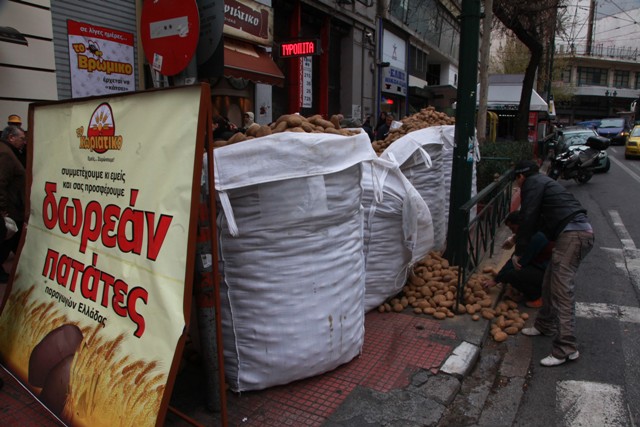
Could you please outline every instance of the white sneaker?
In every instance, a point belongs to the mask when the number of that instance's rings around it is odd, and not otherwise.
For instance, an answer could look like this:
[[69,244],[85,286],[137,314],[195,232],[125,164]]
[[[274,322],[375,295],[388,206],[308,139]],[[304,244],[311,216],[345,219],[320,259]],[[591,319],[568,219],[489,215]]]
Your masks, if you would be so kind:
[[563,364],[568,361],[576,361],[579,357],[579,352],[575,351],[567,356],[566,358],[561,359],[557,358],[552,355],[550,355],[542,359],[540,362],[541,365],[547,367],[557,366]]
[[543,333],[533,326],[532,327],[524,328],[521,331],[522,334],[528,336],[536,336],[543,335],[541,334]]

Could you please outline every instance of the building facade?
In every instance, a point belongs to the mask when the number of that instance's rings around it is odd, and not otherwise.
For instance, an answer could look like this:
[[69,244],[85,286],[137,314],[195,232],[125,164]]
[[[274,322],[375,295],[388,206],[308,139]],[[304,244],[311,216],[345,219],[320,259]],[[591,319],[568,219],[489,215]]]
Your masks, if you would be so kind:
[[557,121],[562,124],[569,125],[582,121],[612,117],[629,116],[631,112],[631,106],[638,98],[640,94],[640,65],[637,51],[624,48],[618,49],[614,47],[606,49],[595,48],[590,52],[579,46],[561,46],[556,54],[561,63],[560,71],[556,73],[560,78],[553,83]]
[[[0,117],[16,114],[22,115],[25,125],[29,103],[109,94],[158,87],[207,82],[211,84],[213,111],[240,126],[244,112],[253,111],[257,123],[266,124],[287,113],[334,115],[340,113],[356,122],[369,115],[374,119],[382,111],[392,112],[399,118],[430,105],[452,114],[451,106],[456,98],[460,0],[196,0],[198,36],[188,61],[170,75],[160,73],[174,60],[168,55],[159,55],[154,49],[165,35],[170,39],[171,33],[143,36],[148,20],[152,32],[158,30],[144,0],[5,0],[0,6]],[[193,17],[188,18],[187,3],[177,2],[173,24],[184,23],[182,36],[194,36]],[[311,50],[298,50],[298,46],[306,46]]]
[[631,105],[640,95],[640,40],[631,36],[639,29],[640,11],[635,1],[617,5],[612,2],[596,2],[589,0],[579,0],[575,3],[567,6],[563,32],[557,34],[555,47],[553,93],[558,121],[563,124],[573,124],[577,122],[608,117],[631,116]]

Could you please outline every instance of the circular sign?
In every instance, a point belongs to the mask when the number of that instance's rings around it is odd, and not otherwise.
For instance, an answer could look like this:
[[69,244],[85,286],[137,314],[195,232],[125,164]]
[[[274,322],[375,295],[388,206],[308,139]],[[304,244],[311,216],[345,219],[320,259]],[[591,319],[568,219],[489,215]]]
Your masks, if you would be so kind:
[[196,0],[144,0],[141,16],[141,40],[146,59],[154,70],[168,76],[177,74],[186,68],[195,53],[199,37],[199,15]]

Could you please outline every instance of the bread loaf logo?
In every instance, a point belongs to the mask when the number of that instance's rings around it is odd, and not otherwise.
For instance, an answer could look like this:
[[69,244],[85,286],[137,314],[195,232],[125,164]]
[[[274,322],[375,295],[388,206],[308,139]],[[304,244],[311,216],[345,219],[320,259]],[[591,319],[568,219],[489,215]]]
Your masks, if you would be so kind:
[[84,127],[80,127],[76,129],[76,134],[80,142],[79,149],[87,149],[98,154],[103,154],[110,150],[121,150],[123,139],[122,135],[116,135],[115,130],[115,122],[111,106],[107,103],[101,103],[94,111],[90,119],[86,137],[84,134]]
[[109,336],[102,324],[87,325],[71,319],[67,310],[58,308],[55,301],[43,301],[36,297],[36,287],[32,286],[27,289],[11,293],[7,299],[0,324],[0,357],[3,361],[3,366],[9,368],[31,391],[42,402],[66,425],[77,427],[104,427],[119,426],[154,427],[166,389],[168,368],[159,359],[147,359],[127,345],[125,333]]
[[68,397],[71,368],[74,356],[84,336],[81,331],[76,325],[66,324],[48,333],[33,349],[29,361],[29,375],[28,380],[31,385],[42,388],[40,395],[41,400],[57,415],[61,416]]

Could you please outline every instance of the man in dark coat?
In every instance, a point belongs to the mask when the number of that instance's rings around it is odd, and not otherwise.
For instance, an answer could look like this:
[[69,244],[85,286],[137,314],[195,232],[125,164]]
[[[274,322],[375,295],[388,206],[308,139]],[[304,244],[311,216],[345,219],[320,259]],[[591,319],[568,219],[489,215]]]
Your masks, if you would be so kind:
[[11,238],[0,242],[0,282],[6,283],[8,279],[8,273],[1,267],[11,252],[16,252],[20,238],[21,231],[24,223],[26,190],[26,173],[25,168],[19,159],[19,153],[24,149],[26,142],[24,131],[16,125],[9,125],[3,131],[0,137],[0,217],[8,216],[16,222],[19,230]]
[[579,355],[575,330],[575,286],[574,277],[582,260],[591,250],[594,244],[594,233],[585,210],[578,200],[558,182],[545,175],[538,172],[538,165],[532,161],[525,160],[516,164],[514,171],[516,182],[521,189],[520,225],[516,234],[516,247],[512,259],[514,266],[518,268],[523,255],[533,236],[538,230],[543,232],[549,240],[555,242],[550,262],[545,272],[542,287],[543,304],[537,315],[534,326],[521,330],[523,334],[529,336],[549,335],[554,337],[551,354],[540,361],[541,366],[555,366],[578,359]]

